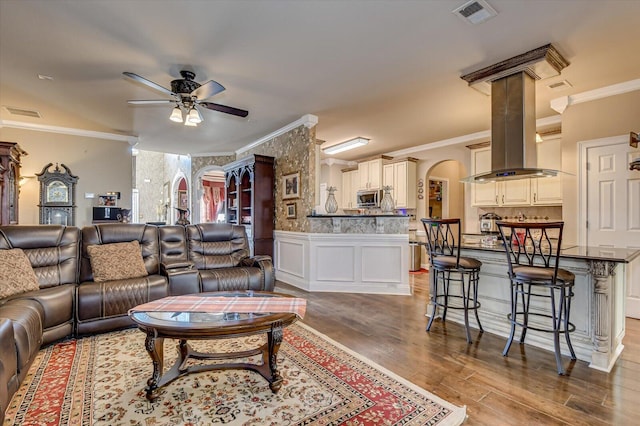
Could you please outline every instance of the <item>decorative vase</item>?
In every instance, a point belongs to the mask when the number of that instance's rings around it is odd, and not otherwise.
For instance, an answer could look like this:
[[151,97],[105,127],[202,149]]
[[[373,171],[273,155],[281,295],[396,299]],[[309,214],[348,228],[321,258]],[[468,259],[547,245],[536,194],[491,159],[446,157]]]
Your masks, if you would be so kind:
[[393,199],[390,193],[391,187],[386,185],[383,189],[384,193],[383,197],[380,203],[380,207],[381,211],[385,213],[389,213],[393,211],[395,207],[395,204]]
[[334,187],[330,187],[326,190],[328,191],[328,195],[327,199],[325,203],[325,209],[327,213],[331,214],[335,213],[338,209],[338,204],[334,194],[336,190],[336,188]]

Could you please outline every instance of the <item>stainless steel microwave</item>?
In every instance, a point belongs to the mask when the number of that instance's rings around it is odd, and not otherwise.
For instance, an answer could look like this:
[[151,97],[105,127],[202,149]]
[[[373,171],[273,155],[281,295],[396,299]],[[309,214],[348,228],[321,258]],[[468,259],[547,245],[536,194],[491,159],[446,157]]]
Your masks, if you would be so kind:
[[364,190],[357,192],[357,208],[374,208],[380,206],[380,202],[382,198],[382,190]]

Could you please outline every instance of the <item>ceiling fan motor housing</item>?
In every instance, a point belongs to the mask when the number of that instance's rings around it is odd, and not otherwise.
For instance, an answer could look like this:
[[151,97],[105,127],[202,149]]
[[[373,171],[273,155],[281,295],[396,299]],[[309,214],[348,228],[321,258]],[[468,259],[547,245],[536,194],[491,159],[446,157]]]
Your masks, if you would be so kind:
[[183,70],[179,72],[184,79],[176,79],[171,82],[171,88],[172,92],[183,95],[187,95],[189,94],[201,86],[201,85],[193,80],[195,77],[195,73]]

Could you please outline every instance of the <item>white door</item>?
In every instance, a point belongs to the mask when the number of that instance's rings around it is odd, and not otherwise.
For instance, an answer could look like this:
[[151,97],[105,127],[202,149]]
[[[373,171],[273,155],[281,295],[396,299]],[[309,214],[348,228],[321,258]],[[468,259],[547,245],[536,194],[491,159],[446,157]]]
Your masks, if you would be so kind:
[[[637,152],[626,142],[587,148],[587,188],[586,192],[587,202],[587,246],[640,248],[640,172],[629,170],[629,164],[633,155],[638,156]],[[640,318],[640,258],[627,266],[627,316]]]

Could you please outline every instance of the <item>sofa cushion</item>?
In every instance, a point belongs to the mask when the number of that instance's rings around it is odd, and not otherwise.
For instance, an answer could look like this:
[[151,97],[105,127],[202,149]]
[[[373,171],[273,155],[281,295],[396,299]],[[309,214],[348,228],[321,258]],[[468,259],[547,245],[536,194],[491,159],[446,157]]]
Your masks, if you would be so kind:
[[139,241],[135,241],[97,245],[91,245],[87,247],[94,279],[95,282],[102,282],[132,278],[143,277],[148,275],[142,256]]
[[10,249],[8,250],[0,250],[0,298],[4,298],[29,291],[39,290],[39,284],[30,262],[22,249]]

